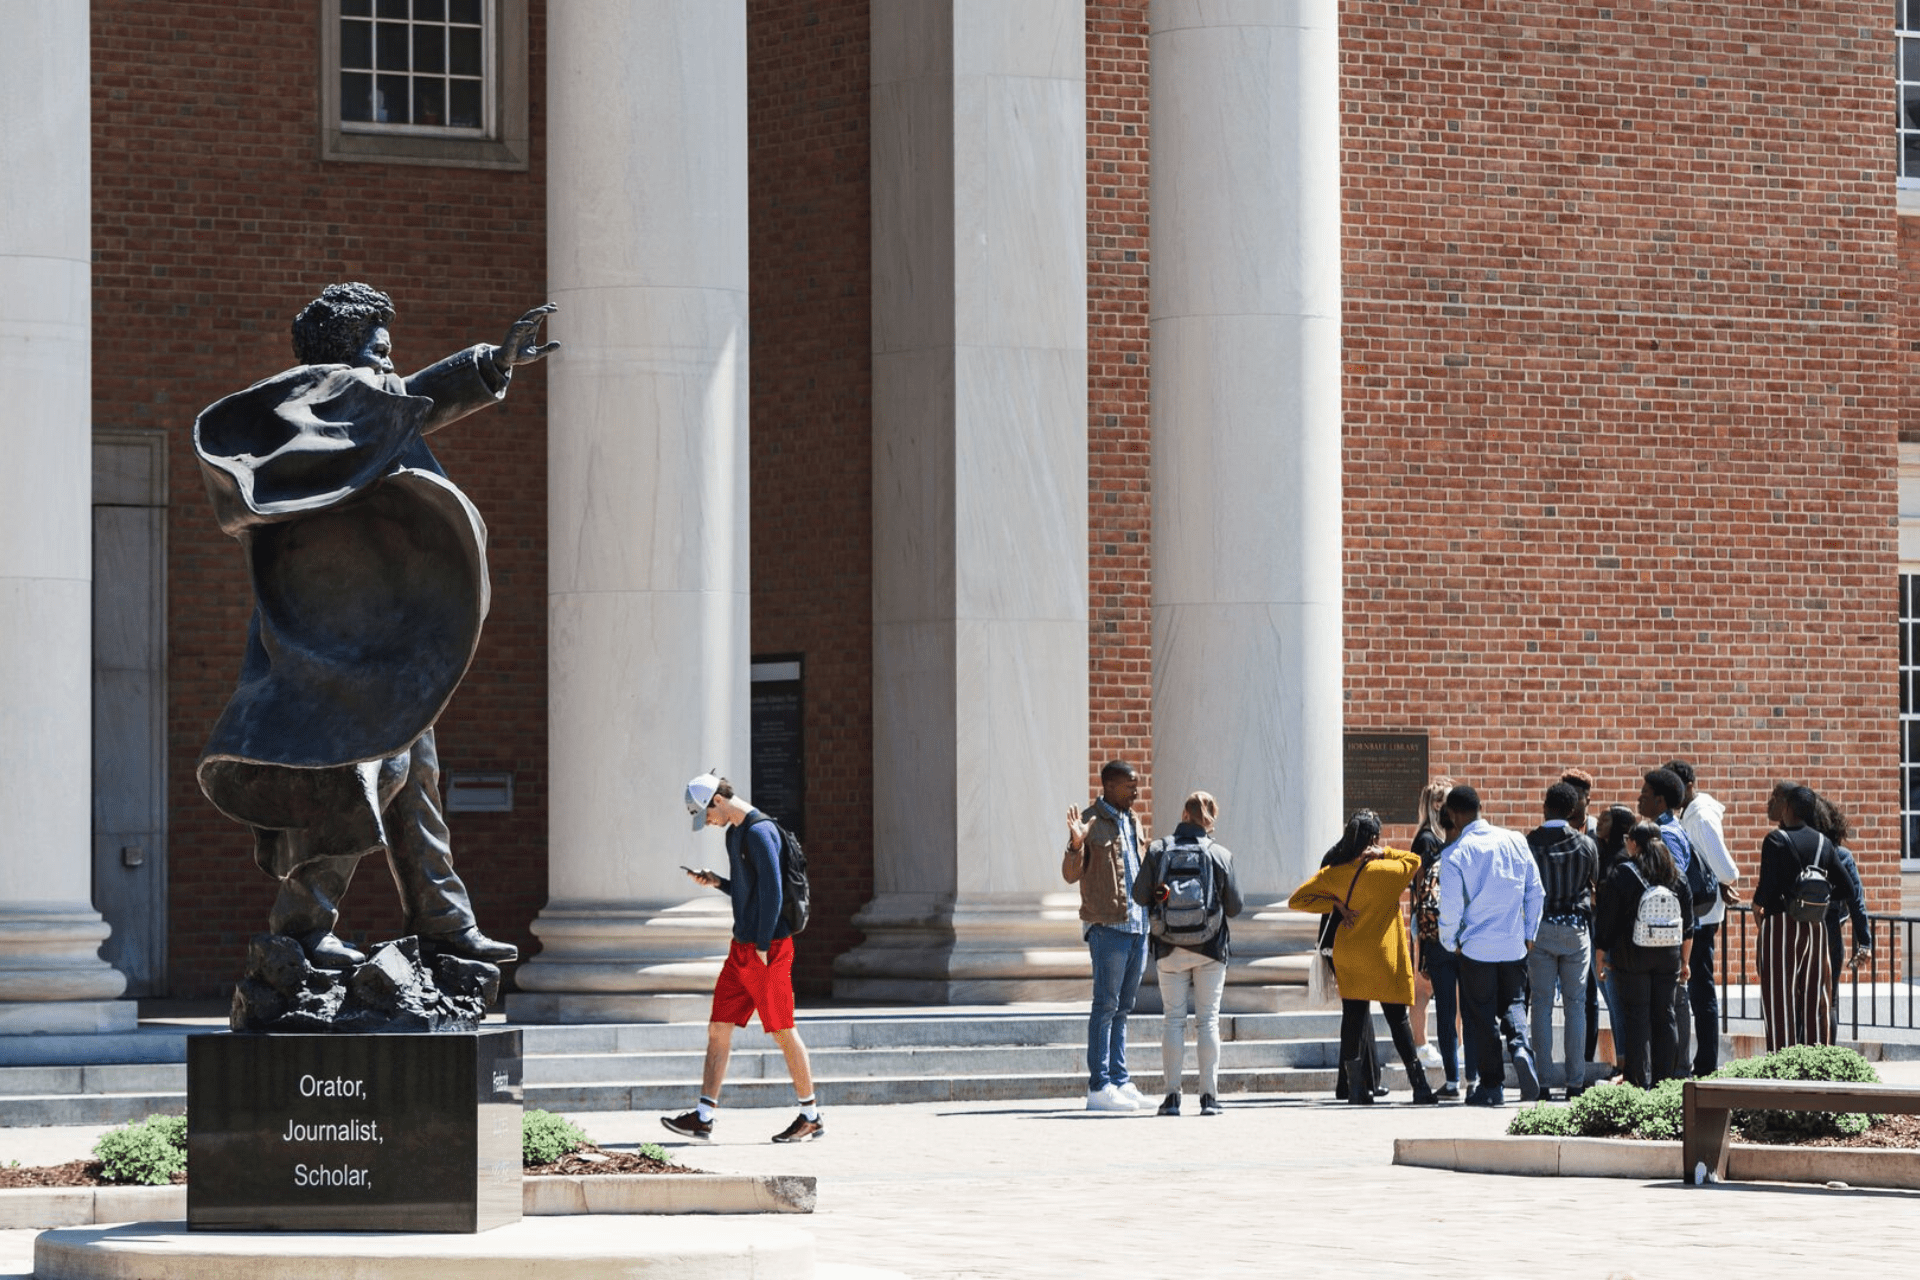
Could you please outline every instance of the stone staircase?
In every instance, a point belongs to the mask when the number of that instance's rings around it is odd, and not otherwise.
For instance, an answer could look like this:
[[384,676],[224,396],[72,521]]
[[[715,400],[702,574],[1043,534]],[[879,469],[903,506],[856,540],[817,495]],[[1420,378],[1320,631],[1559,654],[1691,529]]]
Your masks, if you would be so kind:
[[[890,1103],[1079,1097],[1085,1093],[1084,1007],[802,1009],[799,1026],[810,1053],[819,1099],[826,1106]],[[685,1109],[697,1095],[705,1045],[705,1024],[524,1025],[526,1105],[562,1112]],[[217,1021],[148,1035],[142,1052],[172,1060],[137,1063],[0,1066],[0,1126],[111,1124],[185,1110],[185,1048],[188,1035],[220,1029]],[[1222,1014],[1221,1094],[1332,1092],[1337,1062],[1338,1014],[1298,1012]],[[784,1106],[793,1099],[782,1057],[775,1043],[755,1026],[736,1032],[725,1097],[729,1107]],[[1161,1093],[1159,1014],[1135,1014],[1130,1023],[1130,1065],[1142,1091]],[[1376,1018],[1381,1062],[1393,1064],[1393,1055]],[[1390,1088],[1406,1087],[1396,1062],[1387,1069]],[[1195,1092],[1189,1046],[1187,1092]]]
[[[822,1106],[1077,1097],[1085,1094],[1085,1012],[911,1010],[814,1012],[800,1020]],[[704,1024],[527,1027],[526,1105],[567,1112],[684,1109],[697,1095],[705,1043]],[[1293,1012],[1222,1015],[1222,1094],[1332,1092],[1337,1062],[1338,1014]],[[781,1053],[771,1039],[752,1027],[736,1032],[724,1098],[729,1107],[784,1106],[793,1094]],[[1160,1016],[1136,1014],[1130,1021],[1129,1066],[1144,1093],[1164,1092],[1160,1068]],[[1388,1085],[1404,1089],[1397,1066]],[[1189,1093],[1195,1089],[1189,1048]]]

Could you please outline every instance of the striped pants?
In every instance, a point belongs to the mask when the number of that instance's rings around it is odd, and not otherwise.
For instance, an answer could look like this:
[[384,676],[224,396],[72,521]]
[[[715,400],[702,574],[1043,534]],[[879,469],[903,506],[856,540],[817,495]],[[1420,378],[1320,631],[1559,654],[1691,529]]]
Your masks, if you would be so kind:
[[1829,962],[1824,922],[1803,922],[1781,911],[1766,915],[1759,924],[1757,964],[1768,1053],[1793,1044],[1832,1044],[1831,991],[1828,976]]

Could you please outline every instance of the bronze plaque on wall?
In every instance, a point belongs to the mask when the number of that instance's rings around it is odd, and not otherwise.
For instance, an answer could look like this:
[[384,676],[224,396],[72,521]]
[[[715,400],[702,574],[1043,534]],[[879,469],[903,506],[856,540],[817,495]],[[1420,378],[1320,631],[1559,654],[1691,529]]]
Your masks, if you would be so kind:
[[1386,824],[1404,824],[1417,822],[1420,795],[1428,780],[1428,736],[1423,733],[1349,733],[1344,734],[1344,810],[1348,815],[1360,808],[1372,808]]

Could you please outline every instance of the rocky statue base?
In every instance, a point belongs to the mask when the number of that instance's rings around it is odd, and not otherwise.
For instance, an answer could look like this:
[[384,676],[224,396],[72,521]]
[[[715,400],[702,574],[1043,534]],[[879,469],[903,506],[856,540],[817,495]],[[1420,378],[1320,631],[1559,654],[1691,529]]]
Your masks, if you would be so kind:
[[297,941],[283,935],[261,934],[251,939],[244,976],[234,991],[229,1024],[235,1032],[346,1033],[360,1034],[476,1031],[498,994],[502,973],[493,965],[440,953],[424,960],[419,938],[410,936],[376,946],[366,961],[347,972],[314,968]]

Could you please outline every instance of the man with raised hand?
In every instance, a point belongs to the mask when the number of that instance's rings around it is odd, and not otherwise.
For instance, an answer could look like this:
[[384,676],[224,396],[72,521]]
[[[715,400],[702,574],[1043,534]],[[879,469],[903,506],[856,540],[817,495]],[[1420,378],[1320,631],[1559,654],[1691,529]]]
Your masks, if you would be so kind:
[[1126,1022],[1135,1002],[1147,955],[1148,926],[1145,909],[1131,898],[1145,850],[1139,823],[1131,809],[1140,788],[1134,768],[1122,761],[1108,761],[1101,771],[1102,796],[1091,803],[1083,815],[1078,805],[1068,808],[1068,843],[1061,866],[1064,881],[1080,885],[1083,937],[1089,946],[1093,978],[1087,1059],[1089,1079],[1086,1109],[1094,1111],[1134,1111],[1151,1105],[1131,1082],[1126,1062]]

